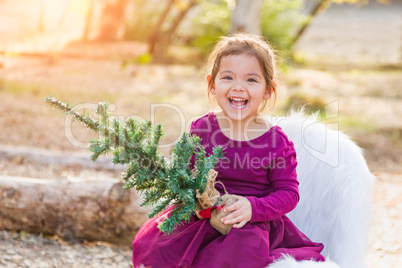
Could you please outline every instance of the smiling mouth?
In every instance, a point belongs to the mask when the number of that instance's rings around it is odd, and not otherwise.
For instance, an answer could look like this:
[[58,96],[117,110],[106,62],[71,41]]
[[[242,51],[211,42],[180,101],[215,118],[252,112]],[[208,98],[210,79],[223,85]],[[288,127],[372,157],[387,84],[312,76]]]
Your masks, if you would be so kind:
[[240,98],[229,98],[229,102],[232,107],[237,109],[241,109],[246,107],[248,100]]

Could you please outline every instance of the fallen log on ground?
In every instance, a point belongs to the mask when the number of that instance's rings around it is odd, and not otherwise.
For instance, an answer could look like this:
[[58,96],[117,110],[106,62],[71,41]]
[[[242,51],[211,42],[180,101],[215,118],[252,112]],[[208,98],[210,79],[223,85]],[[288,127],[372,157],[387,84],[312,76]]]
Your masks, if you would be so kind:
[[119,245],[130,245],[136,232],[147,219],[148,209],[139,206],[140,198],[137,192],[133,190],[126,190],[122,188],[123,183],[116,180],[95,180],[67,179],[49,180],[18,177],[0,176],[0,230],[18,231],[23,230],[29,232],[56,235],[68,240],[77,240],[104,241]]
[[124,166],[118,165],[114,165],[111,160],[105,157],[100,158],[95,162],[91,161],[91,153],[55,151],[36,148],[26,147],[21,147],[9,146],[1,145],[0,150],[0,159],[21,159],[20,163],[21,162],[25,162],[40,163],[49,165],[68,166],[79,166],[85,168],[97,169],[116,170],[125,170]]

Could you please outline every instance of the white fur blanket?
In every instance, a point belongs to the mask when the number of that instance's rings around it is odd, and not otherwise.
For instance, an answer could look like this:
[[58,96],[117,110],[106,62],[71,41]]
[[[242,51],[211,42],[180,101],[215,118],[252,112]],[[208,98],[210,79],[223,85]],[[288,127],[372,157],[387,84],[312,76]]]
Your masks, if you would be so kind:
[[324,263],[314,263],[310,261],[296,262],[292,258],[288,257],[269,266],[270,268],[317,267],[338,267],[347,268],[351,267],[356,268],[366,267],[365,258],[368,242],[368,236],[372,215],[372,189],[375,177],[371,173],[368,168],[361,149],[346,135],[338,131],[330,130],[324,123],[317,121],[317,116],[305,116],[304,111],[292,112],[287,118],[268,118],[272,124],[279,125],[294,143],[297,154],[298,164],[297,171],[300,184],[300,201],[296,208],[288,214],[293,223],[314,242],[322,242],[325,247],[322,253],[326,258],[332,260]]

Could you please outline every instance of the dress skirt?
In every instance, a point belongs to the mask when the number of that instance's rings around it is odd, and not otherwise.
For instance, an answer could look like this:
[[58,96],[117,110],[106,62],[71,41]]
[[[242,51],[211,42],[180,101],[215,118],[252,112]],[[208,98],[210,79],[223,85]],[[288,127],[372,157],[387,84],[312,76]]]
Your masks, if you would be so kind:
[[184,223],[169,234],[162,233],[157,227],[158,223],[169,215],[171,207],[159,216],[148,220],[137,233],[133,242],[133,255],[132,260],[135,267],[145,266],[154,268],[201,267],[215,268],[256,267],[264,267],[285,255],[293,256],[297,260],[309,260],[324,261],[325,259],[320,253],[323,248],[322,244],[313,242],[301,232],[297,228],[285,215],[269,222],[260,222],[248,223],[239,229],[234,228],[226,235],[222,235],[211,226],[208,219],[199,219],[195,216],[191,217],[190,222]]

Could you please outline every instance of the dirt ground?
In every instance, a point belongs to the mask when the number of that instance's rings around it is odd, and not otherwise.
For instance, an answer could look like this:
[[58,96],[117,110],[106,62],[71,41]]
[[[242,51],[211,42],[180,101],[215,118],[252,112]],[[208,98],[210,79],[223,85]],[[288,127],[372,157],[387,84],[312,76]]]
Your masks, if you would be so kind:
[[[43,149],[53,151],[86,152],[87,140],[92,137],[78,123],[68,121],[62,114],[47,107],[43,100],[48,94],[90,110],[97,101],[106,101],[113,104],[114,114],[124,117],[153,119],[164,126],[166,135],[164,142],[166,153],[182,131],[188,128],[192,118],[203,114],[210,108],[206,100],[204,74],[198,66],[174,65],[143,65],[129,64],[124,68],[123,61],[134,57],[143,51],[144,47],[131,43],[105,44],[75,44],[56,54],[44,56],[24,57],[14,55],[0,56],[0,146],[24,148],[28,150]],[[311,101],[318,100],[324,104],[325,116],[322,122],[335,123],[338,128],[349,135],[365,150],[365,156],[372,171],[378,178],[373,195],[374,219],[367,259],[370,268],[383,267],[397,267],[401,262],[401,234],[397,232],[402,223],[400,215],[402,200],[402,78],[400,70],[319,70],[299,66],[283,74],[275,114],[282,114],[289,105],[289,96],[301,94]],[[130,267],[131,249],[117,247],[98,242],[67,242],[55,237],[14,232],[0,231],[0,266],[9,267]],[[10,159],[0,159],[0,175],[33,177],[46,179],[62,176],[120,176],[113,172],[86,169],[81,167],[63,167],[25,161],[19,157]]]

